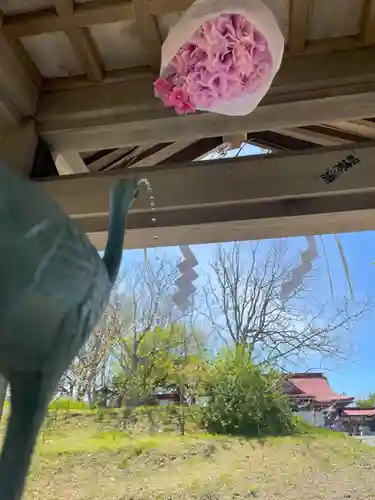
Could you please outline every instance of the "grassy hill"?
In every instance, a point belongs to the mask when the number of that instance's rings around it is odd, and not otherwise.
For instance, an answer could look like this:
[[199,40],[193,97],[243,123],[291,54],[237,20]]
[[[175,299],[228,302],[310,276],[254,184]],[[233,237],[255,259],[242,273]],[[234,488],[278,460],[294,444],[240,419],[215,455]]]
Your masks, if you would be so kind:
[[260,500],[340,500],[351,498],[358,500],[375,500],[375,450],[349,437],[327,431],[311,430],[295,436],[267,438],[263,440],[212,436],[192,429],[186,437],[180,437],[171,432],[160,432],[150,435],[143,429],[135,429],[130,433],[115,428],[116,415],[99,419],[96,413],[82,409],[65,411],[61,410],[49,418],[44,430],[41,434],[28,483],[26,500],[162,500],[189,499],[210,500],[249,499],[256,498]]

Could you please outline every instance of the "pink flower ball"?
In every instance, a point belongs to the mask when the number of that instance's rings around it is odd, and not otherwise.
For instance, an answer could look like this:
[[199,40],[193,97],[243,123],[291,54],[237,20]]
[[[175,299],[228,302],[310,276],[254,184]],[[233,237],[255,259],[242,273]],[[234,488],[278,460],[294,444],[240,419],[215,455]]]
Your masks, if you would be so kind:
[[215,104],[222,102],[228,102],[245,94],[255,92],[263,81],[270,74],[272,67],[272,58],[265,37],[258,31],[254,27],[249,20],[238,14],[223,14],[202,24],[190,40],[183,45],[173,59],[166,70],[165,75],[154,82],[154,91],[156,96],[161,98],[164,104],[175,109],[176,113],[181,114],[193,112],[198,108],[208,109]]

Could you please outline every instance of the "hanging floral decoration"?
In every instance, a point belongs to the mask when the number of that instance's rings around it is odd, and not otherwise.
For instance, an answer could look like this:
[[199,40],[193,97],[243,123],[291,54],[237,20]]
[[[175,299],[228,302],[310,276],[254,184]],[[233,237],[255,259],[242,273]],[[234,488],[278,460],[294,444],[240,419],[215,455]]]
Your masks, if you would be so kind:
[[272,12],[259,0],[237,0],[235,5],[227,0],[197,0],[172,29],[163,45],[160,76],[154,83],[154,95],[161,99],[165,106],[173,108],[177,114],[193,113],[198,110],[210,111],[230,115],[245,115],[252,111],[267,92],[281,63],[284,45],[284,41]]
[[266,38],[243,16],[236,14],[223,14],[212,20],[207,21],[203,24],[189,41],[182,46],[167,68],[165,76],[157,79],[154,84],[155,95],[161,98],[166,106],[173,107],[178,115],[193,112],[197,109],[204,109],[209,108],[222,101],[230,101],[257,90],[266,77],[269,77],[272,67],[272,58]]

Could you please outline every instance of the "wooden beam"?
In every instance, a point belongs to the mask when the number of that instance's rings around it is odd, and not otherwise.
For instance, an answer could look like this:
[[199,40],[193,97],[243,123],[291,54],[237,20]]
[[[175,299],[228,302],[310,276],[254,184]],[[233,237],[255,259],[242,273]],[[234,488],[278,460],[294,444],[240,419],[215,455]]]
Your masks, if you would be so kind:
[[[100,0],[76,5],[73,15],[78,25],[82,27],[87,27],[97,24],[116,22],[120,20],[134,20],[136,17],[133,5],[131,1],[117,0]],[[64,21],[59,17],[54,9],[48,9],[43,11],[7,16],[4,21],[4,30],[6,34],[15,38],[19,38],[64,30]]]
[[[135,20],[137,17],[134,7],[133,2],[129,0],[98,0],[90,2],[85,2],[77,5],[74,12],[74,17],[78,25],[82,27],[87,27],[97,24],[110,23],[125,20]],[[11,15],[6,17],[4,23],[4,30],[12,37],[16,38],[54,32],[63,30],[63,22],[52,8],[46,10],[24,14]],[[149,11],[151,15],[156,16],[172,12],[184,10],[193,3],[192,0],[162,0],[161,2],[157,1],[151,1],[147,2]]]
[[275,129],[292,128],[329,122],[335,120],[350,120],[372,116],[375,91],[375,49],[365,49],[346,53],[292,58],[286,60],[267,96],[252,114],[241,117],[229,117],[205,113],[179,117],[163,106],[160,100],[154,98],[152,90],[152,79],[144,76],[138,80],[131,80],[44,94],[40,100],[37,116],[40,134],[57,150],[87,150],[111,148],[150,143],[174,142],[182,140]]
[[0,30],[0,99],[3,107],[7,108],[9,116],[13,115],[15,124],[19,121],[19,115],[26,117],[30,117],[34,116],[39,93],[37,88],[16,56],[9,44],[1,29]]
[[254,132],[249,134],[248,137],[250,142],[254,142],[258,144],[263,147],[268,148],[275,151],[298,151],[307,150],[312,148],[312,144],[306,141],[279,134],[269,131],[264,131],[262,132]]
[[[43,92],[53,92],[63,90],[71,90],[76,88],[89,87],[92,85],[85,75],[74,75],[68,78],[64,77],[53,78],[43,81]],[[109,72],[105,72],[102,84],[103,83],[107,83],[120,82],[132,80],[138,80],[143,77],[150,79],[152,75],[149,66],[140,66],[138,67],[128,68],[121,70],[114,70]]]
[[32,36],[44,33],[50,33],[63,30],[63,23],[61,18],[59,17],[54,9],[43,10],[45,11],[5,16],[3,24],[3,29],[6,34],[14,38],[21,38],[27,36]]
[[308,41],[306,43],[304,51],[304,54],[308,55],[313,54],[321,54],[329,52],[344,51],[348,51],[363,47],[363,43],[359,39],[357,35],[350,35],[346,36],[331,38],[319,39]]
[[29,54],[20,40],[8,36],[4,33],[8,44],[12,51],[19,61],[38,90],[40,90],[42,86],[42,76],[39,70],[31,58]]
[[53,154],[53,158],[55,162],[56,167],[60,175],[67,175],[85,173],[89,171],[83,160],[78,152],[71,152],[61,152]]
[[[353,93],[363,85],[375,82],[375,48],[339,53],[296,57],[285,60],[266,97],[265,102],[274,102],[278,100],[284,102],[290,101],[290,94],[299,92],[300,97],[313,97],[317,90],[324,91],[319,95],[332,96],[345,93]],[[165,110],[160,100],[156,99],[153,94],[153,85],[154,76],[142,70],[139,75],[135,72],[128,78],[122,81],[110,81],[106,75],[106,83],[105,87],[95,86],[72,88],[63,88],[54,92],[52,88],[42,96],[38,112],[38,121],[55,120],[69,117],[76,119],[86,118],[97,114],[106,115],[117,110],[117,115],[127,113],[136,113],[149,110]]]
[[126,147],[124,148],[119,148],[88,164],[89,171],[98,171],[107,167],[111,165],[111,164],[127,155],[132,148],[130,147]]
[[187,140],[185,141],[180,141],[173,143],[154,153],[132,164],[131,168],[137,167],[138,168],[143,167],[147,167],[155,165],[164,161],[171,156],[188,147],[196,141]]
[[[157,227],[150,227],[150,215],[132,213],[128,219],[124,245],[128,249],[162,246],[176,246],[186,244],[221,243],[227,241],[255,240],[309,235],[314,234],[329,234],[375,230],[375,199],[373,193],[364,195],[352,193],[322,198],[311,197],[299,198],[291,201],[283,200],[242,204],[238,206],[207,208],[198,208],[193,211],[187,210],[170,211],[157,214]],[[92,243],[100,250],[104,249],[106,244],[108,219],[99,217],[93,220],[77,220],[78,224],[87,234]]]
[[100,63],[98,52],[92,40],[89,32],[86,28],[82,28],[77,25],[74,16],[74,0],[56,0],[55,4],[58,15],[61,17],[63,24],[64,30],[69,38],[81,64],[83,69],[87,75],[88,79],[93,83],[102,81],[104,72],[101,62]]
[[77,22],[81,26],[88,27],[92,25],[99,24],[116,22],[121,20],[125,20],[127,21],[136,19],[136,16],[133,4],[131,0],[98,0],[95,1],[78,4],[75,9],[74,16]]
[[[157,201],[156,225],[151,224],[151,214],[146,196],[139,196],[129,219],[126,245],[130,248],[156,245],[153,236],[157,235],[160,246],[257,238],[276,237],[329,232],[339,232],[375,228],[375,173],[372,167],[372,158],[375,152],[375,142],[368,146],[354,149],[334,148],[320,152],[316,151],[290,155],[280,155],[195,164],[177,167],[155,167],[151,169],[140,169],[140,175],[146,175],[153,187]],[[109,189],[115,178],[123,177],[125,173],[113,172],[111,174],[61,179],[41,183],[42,187],[75,218],[80,227],[86,231],[99,248],[104,244],[108,221],[108,199]],[[319,177],[322,167],[328,166],[343,158],[347,153],[354,153],[361,159],[359,176],[355,171],[348,172],[335,183],[327,186]],[[248,184],[248,178],[254,179],[254,183]]]
[[351,142],[344,139],[333,137],[328,136],[321,133],[307,130],[300,128],[295,128],[293,129],[278,129],[273,131],[279,134],[310,142],[310,143],[317,144],[323,146],[338,146],[348,144]]
[[137,18],[137,22],[141,40],[147,52],[148,59],[149,59],[151,68],[157,73],[159,73],[160,67],[161,50],[162,42],[161,36],[155,16],[151,15],[148,6],[148,0],[133,0],[133,3]]
[[[151,221],[152,215],[146,195],[140,195],[135,202],[129,224],[132,231],[138,231],[138,245],[151,244],[151,235],[160,235],[159,245],[180,244],[180,237],[186,243],[191,226],[197,228],[202,225],[195,243],[204,242],[213,237],[212,230],[207,237],[204,226],[208,224],[216,227],[215,241],[245,237],[245,231],[238,235],[235,229],[236,221],[252,221],[255,225],[245,225],[248,231],[246,238],[274,237],[295,234],[296,228],[290,223],[294,217],[304,216],[298,230],[303,234],[329,230],[334,232],[339,227],[345,230],[342,218],[339,226],[335,226],[335,217],[325,224],[324,217],[318,217],[320,225],[309,224],[309,215],[371,211],[372,218],[360,225],[358,214],[355,219],[358,229],[375,228],[375,171],[373,167],[375,141],[353,148],[347,147],[320,149],[294,154],[287,153],[180,165],[157,166],[137,169],[138,177],[147,177],[152,185],[156,201],[156,224],[154,228]],[[84,176],[73,176],[40,182],[41,187],[65,209],[87,233],[104,233],[107,229],[110,188],[116,179],[135,176],[133,171],[113,171],[109,173]],[[361,162],[328,186],[320,178],[320,174],[348,154],[355,154]],[[273,224],[271,230],[261,224],[270,219],[278,226],[277,232]],[[223,223],[232,223],[232,228],[228,225],[225,234],[221,233]],[[354,228],[348,219],[346,228]],[[168,237],[167,228],[172,232]],[[279,218],[285,219],[281,225]]]
[[353,121],[335,121],[328,124],[327,125],[355,134],[373,139],[375,139],[375,124],[371,122],[364,120],[357,120]]
[[290,0],[289,15],[289,29],[287,45],[289,53],[292,55],[300,54],[305,48],[307,37],[308,26],[311,4],[310,0]]
[[171,12],[179,12],[184,11],[190,7],[193,4],[194,0],[148,0],[149,6],[150,11],[153,15],[158,16]]
[[360,39],[364,44],[370,45],[375,43],[375,0],[365,0],[364,3],[362,14],[361,24]]
[[375,93],[373,91],[360,94],[347,95],[317,99],[297,100],[293,102],[259,106],[250,116],[234,118],[208,114],[192,115],[181,117],[172,116],[168,113],[160,113],[163,118],[145,114],[144,118],[136,121],[104,120],[100,122],[94,120],[72,122],[40,123],[38,129],[42,137],[54,148],[61,150],[91,150],[96,147],[100,149],[121,147],[127,145],[148,144],[151,140],[155,143],[178,141],[188,138],[192,140],[196,140],[206,137],[214,137],[218,134],[235,134],[243,132],[255,132],[269,129],[275,125],[279,128],[304,126],[328,122],[338,118],[348,120],[372,115]]
[[228,144],[229,148],[236,149],[240,148],[242,143],[247,141],[247,134],[245,133],[241,133],[243,134],[239,134],[230,136],[224,136],[223,139],[223,143],[224,143]]
[[331,126],[323,125],[312,125],[304,128],[307,130],[319,133],[329,137],[343,139],[350,143],[361,143],[366,142],[370,140],[370,138],[366,137],[336,128]]
[[32,168],[36,149],[38,142],[38,138],[36,134],[35,124],[33,120],[26,120],[19,124],[8,128],[2,135],[0,142],[0,159],[6,164],[14,168],[23,174],[28,176]]
[[179,162],[187,163],[195,161],[195,160],[216,147],[222,143],[222,139],[217,137],[213,137],[201,139],[193,143],[188,147],[172,155],[161,163],[166,164],[175,164]]

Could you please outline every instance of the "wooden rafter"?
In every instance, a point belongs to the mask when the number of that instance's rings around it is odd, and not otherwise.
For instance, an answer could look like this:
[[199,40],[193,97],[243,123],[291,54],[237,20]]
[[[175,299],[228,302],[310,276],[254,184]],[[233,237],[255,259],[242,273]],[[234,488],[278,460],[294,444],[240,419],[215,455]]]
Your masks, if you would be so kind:
[[127,21],[136,19],[134,7],[131,1],[127,0],[98,0],[95,1],[79,4],[76,7],[74,15],[78,25],[88,27],[94,24],[109,23],[115,22],[121,20]]
[[311,125],[304,128],[310,131],[317,132],[326,136],[346,140],[347,142],[362,143],[366,142],[370,140],[370,138],[349,132],[332,126],[328,126],[326,124],[322,125]]
[[323,146],[338,146],[348,144],[350,143],[350,141],[336,137],[331,137],[322,133],[317,132],[303,129],[303,128],[291,128],[279,130],[272,130],[277,133],[305,141]]
[[[151,55],[151,63],[156,66],[157,51],[153,43],[159,38],[156,20],[156,16],[185,10],[192,4],[194,0],[134,0],[95,0],[76,4],[72,16],[76,26],[87,27],[99,24],[138,20],[141,35],[146,46]],[[373,0],[366,0],[363,16],[361,36],[354,35],[330,38],[323,40],[313,40],[306,42],[307,27],[309,14],[309,3],[313,0],[291,0],[290,8],[289,39],[289,54],[312,53],[319,53],[323,51],[344,50],[374,43],[373,16]],[[55,9],[46,9],[41,11],[7,16],[4,21],[4,32],[14,39],[65,30],[65,21],[57,15]]]
[[[17,38],[55,32],[64,30],[64,24],[62,19],[53,8],[43,11],[7,16],[4,21],[4,31],[10,36]],[[130,1],[112,0],[103,0],[99,2],[89,2],[76,5],[73,16],[79,26],[86,27],[94,24],[111,22],[115,22],[119,20],[126,20],[135,19],[135,14],[133,6]]]
[[105,170],[110,170],[123,168],[128,167],[133,165],[137,159],[143,158],[143,157],[148,155],[148,151],[153,149],[157,145],[155,144],[147,143],[147,144],[130,149],[132,150],[128,154],[124,155],[117,160],[111,163]]
[[40,133],[58,150],[64,149],[83,150],[114,148],[152,142],[157,143],[224,135],[275,129],[291,128],[324,123],[336,120],[350,120],[372,116],[375,87],[375,49],[363,49],[358,51],[286,59],[268,94],[255,111],[245,117],[230,117],[208,114],[198,114],[179,117],[170,110],[163,107],[162,103],[153,97],[152,76],[136,78],[130,80],[43,94],[40,100],[37,116]]
[[183,140],[171,144],[154,153],[149,155],[142,159],[134,162],[131,166],[131,168],[137,167],[138,168],[143,167],[147,167],[155,165],[164,161],[171,156],[188,147],[196,141],[187,140]]
[[102,81],[103,77],[103,69],[99,57],[97,49],[92,40],[87,28],[82,28],[78,26],[74,17],[74,0],[55,0],[56,10],[61,19],[64,30],[69,38],[84,70],[89,80],[94,83]]
[[20,116],[30,117],[34,116],[37,102],[39,96],[38,89],[16,56],[9,44],[1,29],[0,30],[0,105],[9,123],[16,123],[20,121]]
[[218,137],[209,137],[196,141],[189,146],[176,153],[175,153],[162,162],[164,164],[175,164],[179,162],[187,163],[192,162],[196,160],[204,154],[205,154],[219,145],[222,144],[222,139]]
[[183,140],[187,138],[196,140],[206,137],[214,137],[218,134],[235,134],[243,132],[254,132],[266,130],[276,126],[276,129],[291,128],[329,122],[336,119],[347,120],[373,115],[374,94],[372,91],[358,94],[342,95],[331,97],[320,97],[301,99],[295,98],[287,103],[277,103],[259,106],[252,114],[242,117],[213,116],[209,114],[191,115],[181,118],[164,111],[158,116],[152,113],[140,115],[138,121],[113,121],[110,116],[99,121],[91,118],[83,121],[62,121],[39,123],[39,132],[52,147],[59,150],[85,150],[113,148],[142,143],[148,144],[151,140],[158,143]]
[[149,8],[151,13],[156,16],[165,14],[171,12],[178,12],[183,11],[190,7],[195,0],[148,0],[149,4]]
[[365,0],[362,13],[361,28],[360,37],[361,41],[365,44],[375,44],[375,0]]
[[247,140],[247,133],[243,133],[241,134],[233,135],[223,136],[223,143],[227,143],[230,148],[236,149],[241,147],[241,144]]
[[304,55],[321,54],[332,52],[347,51],[363,47],[363,43],[362,43],[357,35],[351,35],[349,36],[345,36],[334,38],[329,38],[313,40],[307,42],[304,51]]
[[121,148],[116,149],[88,164],[89,171],[98,171],[105,168],[109,166],[116,161],[125,156],[134,148],[131,147],[127,147]]
[[[132,236],[128,237],[127,242],[130,246],[145,245],[152,243],[151,233],[159,235],[159,245],[171,245],[191,237],[189,243],[225,240],[287,236],[299,234],[357,230],[375,228],[375,171],[373,167],[373,157],[375,153],[375,141],[364,145],[319,149],[303,152],[260,156],[230,160],[220,160],[199,163],[139,168],[136,175],[148,177],[157,198],[156,227],[152,225],[150,207],[146,196],[138,196],[129,220],[129,229],[138,242],[131,244]],[[108,223],[108,200],[110,188],[116,178],[132,177],[135,172],[114,170],[109,173],[84,176],[73,176],[41,182],[41,186],[89,233],[105,234]],[[334,164],[350,153],[355,154],[361,161],[354,169],[347,172],[335,182],[327,185],[320,179],[320,175],[326,168]],[[242,220],[241,229],[236,225]]]
[[21,41],[19,39],[15,39],[4,34],[4,35],[9,46],[23,67],[26,71],[29,77],[38,89],[40,89],[42,85],[42,77],[39,70],[29,55]]
[[133,1],[138,23],[138,27],[142,41],[147,52],[151,67],[154,71],[158,72],[160,68],[160,55],[162,43],[161,37],[155,16],[151,15],[149,10],[148,1],[146,0],[133,0]]
[[357,120],[353,121],[336,121],[329,124],[328,125],[351,133],[370,138],[375,140],[375,124],[371,122],[364,120]]
[[288,51],[292,55],[299,54],[304,51],[306,43],[309,17],[311,4],[311,0],[290,0],[289,15]]
[[[96,0],[96,1],[80,3],[76,5],[73,15],[76,24],[82,27],[86,27],[97,24],[109,23],[121,21],[137,20],[137,15],[133,3],[129,0]],[[64,29],[62,20],[52,8],[46,10],[37,12],[7,16],[4,22],[4,30],[10,35],[17,38],[59,31]],[[162,1],[147,1],[147,9],[152,16],[184,10],[192,3],[192,0],[187,1],[175,0],[170,1],[166,0]]]
[[34,156],[37,147],[38,139],[36,133],[35,124],[33,120],[25,120],[21,123],[10,127],[3,133],[0,140],[0,157],[3,163],[17,170],[27,176],[29,175],[33,164]]
[[306,141],[279,134],[269,131],[264,131],[262,132],[255,132],[248,134],[249,141],[254,143],[262,147],[267,148],[275,152],[280,151],[301,151],[311,149],[312,144]]
[[66,175],[86,173],[88,172],[88,169],[84,162],[79,153],[70,151],[71,152],[60,152],[53,155],[56,167],[60,175]]

